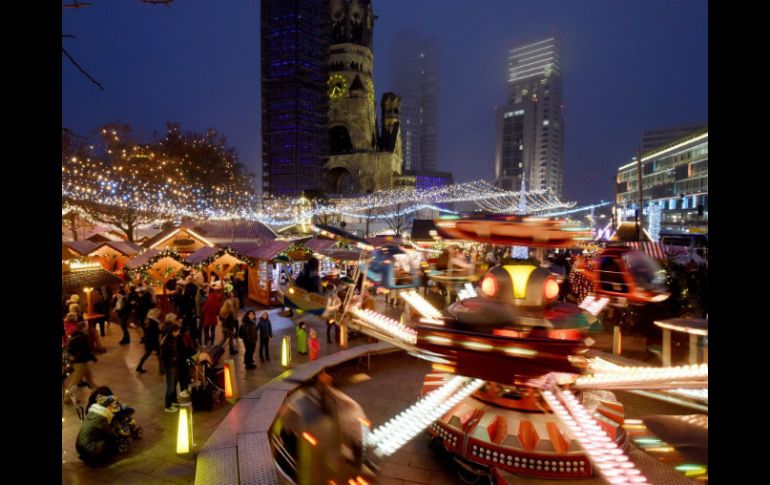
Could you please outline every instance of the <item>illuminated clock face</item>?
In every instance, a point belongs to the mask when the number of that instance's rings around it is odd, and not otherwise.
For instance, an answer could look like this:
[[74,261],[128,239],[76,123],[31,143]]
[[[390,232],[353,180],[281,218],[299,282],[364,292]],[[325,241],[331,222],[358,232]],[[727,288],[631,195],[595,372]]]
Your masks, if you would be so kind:
[[344,93],[347,88],[347,81],[342,75],[338,74],[333,74],[329,79],[327,83],[328,87],[328,93],[329,97],[333,100],[338,100],[342,97]]
[[370,103],[374,103],[375,96],[373,83],[371,79],[370,79],[366,81],[367,85],[367,92]]

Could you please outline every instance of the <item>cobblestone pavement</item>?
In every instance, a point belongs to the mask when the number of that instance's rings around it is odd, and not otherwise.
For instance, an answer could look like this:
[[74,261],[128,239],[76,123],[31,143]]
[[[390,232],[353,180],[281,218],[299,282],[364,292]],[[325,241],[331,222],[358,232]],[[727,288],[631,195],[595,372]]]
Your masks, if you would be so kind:
[[[131,329],[131,344],[124,346],[117,344],[122,335],[119,324],[111,323],[103,340],[107,353],[96,355],[99,362],[91,364],[96,385],[108,385],[118,399],[136,410],[135,418],[144,431],[143,439],[133,441],[131,450],[104,466],[90,468],[80,461],[74,446],[80,425],[74,406],[63,405],[62,438],[63,457],[62,470],[62,485],[95,485],[110,484],[131,485],[190,484],[194,483],[195,459],[178,457],[175,452],[176,434],[178,414],[164,412],[165,379],[159,372],[158,360],[153,354],[144,365],[148,373],[138,374],[134,370],[144,352],[144,345],[139,343],[142,332],[136,329]],[[283,335],[294,335],[294,326],[291,320],[278,316],[276,309],[269,310],[274,336],[270,344],[271,362],[260,363],[255,351],[257,369],[246,371],[243,359],[244,348],[241,340],[236,340],[240,352],[232,357],[236,364],[237,385],[241,395],[257,388],[283,372],[280,363],[280,342]],[[196,445],[202,446],[232,407],[228,402],[209,412],[194,412],[194,433]],[[325,324],[321,321],[310,321],[309,327],[316,328],[321,344],[321,356],[338,351],[337,343],[327,344]],[[293,356],[295,366],[309,361],[308,356],[298,355],[295,350]],[[364,337],[350,340],[351,346],[366,342]],[[217,343],[221,337],[220,327],[217,327]],[[222,359],[231,358],[228,351]]]

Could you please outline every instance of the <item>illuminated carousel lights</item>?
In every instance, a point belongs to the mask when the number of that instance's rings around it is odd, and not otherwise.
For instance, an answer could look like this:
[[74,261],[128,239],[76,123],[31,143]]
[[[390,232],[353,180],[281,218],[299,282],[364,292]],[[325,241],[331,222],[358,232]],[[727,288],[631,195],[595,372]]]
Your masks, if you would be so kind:
[[576,398],[568,391],[555,390],[553,391],[542,391],[542,396],[553,412],[565,425],[581,446],[593,464],[595,469],[609,484],[645,484],[649,483],[628,457],[607,434]]
[[663,382],[670,381],[677,382],[680,380],[699,380],[708,379],[708,364],[695,364],[690,366],[667,367],[662,368],[652,367],[622,367],[600,371],[601,373],[589,376],[580,376],[575,384],[582,387],[590,387],[605,384],[623,384],[640,383]]
[[355,308],[351,311],[355,316],[385,333],[411,344],[416,344],[417,338],[417,333],[411,328],[381,314],[371,310],[365,309]]
[[442,313],[415,291],[401,292],[400,296],[410,305],[414,308],[424,317],[432,319],[441,319]]

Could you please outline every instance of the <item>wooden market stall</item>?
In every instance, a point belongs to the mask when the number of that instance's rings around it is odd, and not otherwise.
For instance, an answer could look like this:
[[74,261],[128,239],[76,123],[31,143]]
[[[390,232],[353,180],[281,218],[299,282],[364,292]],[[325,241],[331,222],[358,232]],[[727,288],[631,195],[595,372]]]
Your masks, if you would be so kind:
[[214,243],[189,227],[183,225],[178,227],[172,228],[162,231],[143,244],[143,247],[149,250],[173,250],[183,257],[186,257],[203,247],[215,247]]
[[134,257],[141,251],[141,247],[129,241],[105,241],[97,244],[95,248],[88,253],[88,258],[93,261],[100,263],[104,269],[113,273],[122,271],[128,261]]
[[145,284],[151,287],[156,297],[157,304],[165,313],[169,310],[170,306],[165,289],[165,285],[170,279],[175,278],[185,269],[189,267],[190,263],[176,252],[168,249],[162,250],[150,249],[127,262],[124,268],[134,282]]
[[246,256],[251,259],[254,264],[248,268],[248,297],[252,300],[266,306],[271,306],[278,303],[276,291],[278,282],[276,280],[275,259],[291,246],[291,241],[280,241],[275,240],[267,242],[248,253]]
[[251,259],[234,249],[227,247],[203,247],[189,256],[187,260],[204,274],[205,281],[210,281],[210,276],[213,272],[220,280],[224,280],[227,275],[233,277],[237,271],[245,271],[247,266],[253,266]]

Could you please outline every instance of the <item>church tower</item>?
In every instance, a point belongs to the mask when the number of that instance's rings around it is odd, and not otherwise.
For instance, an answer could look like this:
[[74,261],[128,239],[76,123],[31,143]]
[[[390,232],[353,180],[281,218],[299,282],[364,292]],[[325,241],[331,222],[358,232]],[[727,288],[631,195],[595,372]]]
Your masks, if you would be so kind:
[[[381,139],[398,138],[398,107],[383,117],[388,116],[388,128],[383,122],[383,132],[390,130],[386,138],[378,135],[374,85],[372,76],[373,66],[372,42],[374,17],[370,0],[330,0],[330,11],[332,30],[328,64],[329,132],[330,158],[325,168],[324,183],[326,192],[340,194],[366,193],[392,188],[395,179],[401,172],[400,165],[395,171],[391,158],[401,159],[399,142],[397,151],[390,141],[384,146],[380,144]],[[397,96],[387,92],[390,107]],[[385,95],[382,103],[385,110]]]

